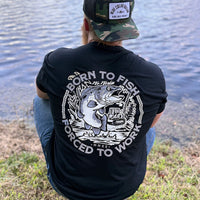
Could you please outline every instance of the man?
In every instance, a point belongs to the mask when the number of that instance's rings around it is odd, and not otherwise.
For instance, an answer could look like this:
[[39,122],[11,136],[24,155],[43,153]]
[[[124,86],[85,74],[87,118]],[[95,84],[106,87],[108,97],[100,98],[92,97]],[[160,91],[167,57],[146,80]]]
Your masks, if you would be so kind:
[[132,52],[122,47],[122,40],[137,38],[139,34],[136,26],[131,18],[132,11],[134,6],[134,0],[85,0],[83,9],[85,14],[82,30],[84,45],[75,49],[61,48],[47,54],[36,80],[38,97],[34,101],[35,122],[47,163],[49,181],[58,193],[72,200],[122,200],[135,193],[145,176],[147,155],[152,147],[155,135],[153,127],[161,115],[165,106],[167,94],[165,90],[165,83],[163,75],[160,69],[157,65],[146,61]]

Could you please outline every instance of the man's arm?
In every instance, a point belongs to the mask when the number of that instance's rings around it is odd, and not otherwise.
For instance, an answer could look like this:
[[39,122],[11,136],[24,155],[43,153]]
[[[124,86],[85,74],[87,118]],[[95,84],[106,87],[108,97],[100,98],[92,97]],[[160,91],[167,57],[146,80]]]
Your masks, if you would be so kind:
[[37,83],[36,85],[36,89],[37,95],[41,98],[45,99],[49,99],[49,98],[48,94],[40,90],[37,86]]
[[160,113],[155,116],[155,117],[151,126],[151,128],[154,127],[157,122],[163,113],[163,112]]

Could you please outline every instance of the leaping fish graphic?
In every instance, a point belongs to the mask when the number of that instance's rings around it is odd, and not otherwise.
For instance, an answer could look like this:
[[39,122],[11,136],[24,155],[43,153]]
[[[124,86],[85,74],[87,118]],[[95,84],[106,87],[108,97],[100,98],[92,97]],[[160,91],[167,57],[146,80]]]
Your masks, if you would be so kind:
[[92,86],[86,89],[81,93],[81,98],[78,113],[78,117],[82,118],[84,120],[85,124],[85,128],[88,130],[92,128],[93,131],[95,135],[97,135],[102,131],[100,130],[106,131],[107,129],[107,117],[105,113],[105,110],[106,106],[111,105],[118,102],[122,100],[123,97],[118,95],[116,96],[113,94],[118,91],[121,91],[121,88],[117,86],[105,85],[101,86]]

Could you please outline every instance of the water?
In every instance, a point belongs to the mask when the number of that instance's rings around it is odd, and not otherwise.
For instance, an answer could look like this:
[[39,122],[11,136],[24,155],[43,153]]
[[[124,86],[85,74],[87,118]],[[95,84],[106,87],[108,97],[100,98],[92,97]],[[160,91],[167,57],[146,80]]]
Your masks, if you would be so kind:
[[[31,108],[33,98],[35,94],[34,80],[42,64],[43,58],[46,53],[60,47],[75,47],[81,45],[81,27],[83,14],[82,9],[82,1],[78,0],[69,1],[47,0],[40,1],[16,0],[0,0],[0,95],[0,118],[9,120],[22,115],[27,116]],[[168,110],[165,117],[166,121],[163,121],[168,127],[179,120],[180,116],[184,113],[186,117],[179,123],[188,124],[188,119],[196,122],[189,125],[192,129],[187,131],[194,131],[199,137],[200,115],[199,105],[200,99],[200,23],[200,4],[199,0],[187,1],[173,0],[164,0],[160,1],[152,0],[147,1],[136,1],[133,17],[140,31],[140,37],[135,40],[124,41],[124,46],[145,58],[158,64],[162,69],[165,75],[169,97]],[[186,105],[194,105],[190,108]],[[170,121],[170,119],[173,113],[173,117]]]
[[200,101],[200,33],[200,11],[200,1],[196,0],[192,1],[185,1],[175,0],[176,1],[167,0],[157,1],[155,0],[145,1],[147,3],[141,3],[137,0],[135,18],[142,36],[137,41],[134,46],[137,52],[142,55],[160,65],[164,72],[166,77],[167,86],[169,94],[169,98],[172,100],[180,101],[181,97],[190,98]]

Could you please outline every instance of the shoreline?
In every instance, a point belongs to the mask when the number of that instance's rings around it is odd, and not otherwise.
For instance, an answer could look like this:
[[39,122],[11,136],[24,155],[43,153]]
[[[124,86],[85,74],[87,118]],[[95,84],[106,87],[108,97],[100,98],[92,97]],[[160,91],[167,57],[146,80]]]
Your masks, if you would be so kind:
[[[167,101],[166,107],[163,114],[159,120],[155,127],[156,129],[156,138],[160,141],[170,141],[174,145],[181,148],[186,147],[191,143],[195,143],[200,144],[200,104],[192,99],[182,98],[182,100],[178,102],[170,100]],[[6,118],[0,116],[0,123],[4,124],[11,123],[17,121],[22,122],[29,128],[35,128],[34,124],[33,115],[33,108],[32,103],[28,103],[18,107],[19,111],[15,107],[9,110]],[[11,113],[10,115],[9,117],[9,113]],[[16,110],[14,111],[11,110]]]
[[157,138],[162,141],[171,141],[173,145],[174,145],[180,148],[186,147],[191,143],[193,143],[200,144],[200,105],[196,102],[191,99],[189,99],[183,98],[181,102],[179,102],[169,101],[166,106],[166,108],[163,114],[159,120],[155,127],[156,127]]
[[[200,167],[200,106],[195,102],[190,99],[184,99],[180,102],[169,101],[164,112],[159,121],[156,125],[156,141],[159,143],[166,143],[173,147],[181,150],[185,154],[189,161],[192,165],[196,165]],[[36,132],[33,120],[33,109],[31,104],[29,109],[25,109],[23,117],[18,116],[13,120],[6,120],[0,119],[0,159],[7,158],[14,153],[19,153],[23,151],[32,152],[37,154],[41,159],[43,156],[42,150],[40,146],[40,142]]]
[[[31,126],[27,125],[25,121],[21,119],[22,120],[14,120],[10,122],[5,122],[0,121],[0,159],[6,159],[10,157],[11,155],[15,154],[19,154],[22,152],[36,153],[37,154],[39,158],[44,159],[43,153],[42,150],[39,139],[34,126],[30,127]],[[158,136],[154,145],[160,144],[167,145],[175,149],[179,149],[184,155],[186,159],[186,162],[198,169],[200,169],[200,149],[199,140],[188,143],[187,146],[177,146],[173,141],[169,139],[167,140],[159,139],[159,137]]]
[[37,135],[36,131],[34,127],[30,128],[25,124],[24,120],[14,120],[10,122],[4,122],[0,121],[0,160],[2,159],[6,159],[10,156],[14,154],[18,154],[25,151],[26,152],[36,153],[41,159],[43,156],[42,148],[41,148],[39,139]]

